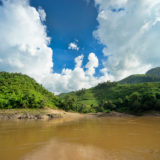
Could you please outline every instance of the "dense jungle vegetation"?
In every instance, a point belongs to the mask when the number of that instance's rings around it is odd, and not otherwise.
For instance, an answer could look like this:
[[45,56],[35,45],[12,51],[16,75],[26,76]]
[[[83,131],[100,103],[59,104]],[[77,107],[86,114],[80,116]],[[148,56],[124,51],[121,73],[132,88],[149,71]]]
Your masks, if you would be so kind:
[[145,112],[156,111],[160,111],[160,83],[159,79],[160,68],[156,68],[149,71],[143,75],[133,75],[126,78],[118,82],[106,82],[99,84],[95,87],[88,89],[83,89],[69,93],[62,94],[58,97],[44,88],[33,79],[25,75],[17,73],[0,72],[0,109],[26,108],[43,108],[47,107],[54,108],[60,108],[69,111],[82,112],[80,113],[108,112],[113,111],[124,112],[134,114],[141,114]]
[[122,84],[114,82],[104,82],[106,83],[102,83],[95,87],[90,89],[83,89],[79,91],[75,92],[72,92],[68,94],[62,94],[61,96],[64,100],[65,106],[64,110],[72,110],[74,111],[87,113],[92,112],[107,112],[112,111],[125,112],[133,114],[140,114],[144,112],[153,110],[158,111],[160,111],[160,82],[150,82],[146,83],[130,84]]
[[102,83],[90,89],[83,89],[79,91],[66,94],[62,94],[60,95],[64,100],[65,106],[64,110],[72,110],[74,111],[87,113],[92,112],[109,112],[113,110],[116,111],[121,112],[125,112],[133,114],[141,114],[152,110],[156,111],[160,111],[160,67],[158,67],[148,71],[146,74],[142,75],[132,75],[118,82],[108,82]]
[[18,73],[14,73],[0,72],[0,109],[4,109],[21,108],[42,108],[47,107],[56,108],[61,106],[61,102],[58,97],[57,97],[52,93],[48,91],[40,85],[33,79],[27,76],[28,75],[23,75]]

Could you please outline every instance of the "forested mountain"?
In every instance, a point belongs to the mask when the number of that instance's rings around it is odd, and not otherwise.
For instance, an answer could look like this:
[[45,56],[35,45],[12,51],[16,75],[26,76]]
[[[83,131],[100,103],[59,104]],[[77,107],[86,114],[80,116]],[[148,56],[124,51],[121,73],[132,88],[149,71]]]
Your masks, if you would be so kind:
[[155,82],[159,80],[159,71],[160,67],[149,71],[143,75],[133,75],[119,82],[107,82],[99,84],[95,87],[88,89],[84,89],[77,91],[60,95],[59,98],[52,93],[48,91],[40,85],[33,79],[25,75],[17,73],[0,72],[0,109],[13,108],[43,108],[47,107],[56,108],[61,108],[67,111],[73,111],[85,113],[94,112],[108,112],[114,110],[120,112],[125,112],[135,114],[140,114],[144,112],[153,110],[160,111],[160,82]]
[[119,82],[119,83],[124,84],[133,84],[145,82],[160,82],[160,78],[147,75],[148,74],[139,74],[135,75],[132,75],[120,81]]
[[160,82],[160,67],[156,67],[158,68],[154,68],[150,70],[145,74],[140,74],[132,75],[128,77],[123,79],[120,81],[119,82],[119,83],[124,84],[128,83],[131,84],[146,82]]
[[157,78],[159,78],[160,80],[160,67],[155,67],[157,68],[154,68],[150,70],[146,73],[146,75],[151,76]]
[[33,79],[27,76],[28,75],[23,75],[18,73],[14,73],[0,72],[0,108],[40,108],[49,107],[56,108],[60,106],[61,104],[61,102],[58,97],[57,97],[52,93],[48,91],[40,85]]
[[140,114],[147,111],[153,110],[160,111],[160,67],[158,67],[148,71],[146,74],[132,75],[118,82],[108,82],[102,83],[90,89],[83,89],[79,91],[66,94],[62,94],[60,95],[64,100],[65,106],[64,110],[72,110],[80,112],[106,112],[112,110],[118,111],[121,112],[126,112],[136,114]]
[[132,84],[122,84],[114,82],[106,82],[100,84],[93,88],[89,89],[83,89],[79,91],[75,92],[72,92],[68,94],[62,94],[61,96],[64,100],[65,106],[64,110],[72,110],[74,111],[87,113],[90,112],[108,112],[112,110],[120,112],[125,112],[135,114],[140,114],[144,112],[153,110],[160,111],[160,82],[155,82]]

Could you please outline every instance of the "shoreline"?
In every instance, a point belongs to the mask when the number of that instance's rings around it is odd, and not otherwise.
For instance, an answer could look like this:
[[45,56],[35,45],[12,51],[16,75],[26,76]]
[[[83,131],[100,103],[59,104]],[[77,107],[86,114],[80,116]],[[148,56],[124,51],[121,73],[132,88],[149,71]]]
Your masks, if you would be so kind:
[[58,114],[51,112],[47,109],[5,109],[1,109],[0,112],[0,120],[49,120],[55,118],[61,118],[61,116],[62,115]]
[[[0,109],[0,120],[47,120],[60,119],[58,118],[65,119],[79,119],[83,118],[100,117],[132,117],[137,115],[134,115],[123,113],[113,111],[109,113],[90,113],[86,114],[73,112],[67,112],[63,110],[56,109],[52,109],[49,108],[45,109],[6,109],[4,110]],[[142,115],[139,116],[160,116],[160,113],[154,112],[150,112],[152,113],[145,113]]]
[[73,112],[67,112],[63,110],[47,108],[48,109],[4,109],[0,109],[0,120],[42,120],[46,121],[56,119],[78,119],[86,117],[90,117],[93,115],[84,114]]

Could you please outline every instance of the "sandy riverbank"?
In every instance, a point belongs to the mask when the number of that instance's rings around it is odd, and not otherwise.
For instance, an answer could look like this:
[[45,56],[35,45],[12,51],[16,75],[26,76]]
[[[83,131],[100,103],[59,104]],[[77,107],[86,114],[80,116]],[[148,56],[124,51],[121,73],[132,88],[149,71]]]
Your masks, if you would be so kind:
[[121,117],[128,116],[132,116],[127,114],[115,112],[105,113],[95,113],[83,114],[72,112],[66,112],[62,110],[54,109],[46,108],[48,109],[15,109],[17,110],[12,109],[0,110],[0,120],[25,120],[23,119],[30,120],[48,120],[60,118],[67,119],[77,119],[84,118],[97,117],[110,116]]
[[[66,120],[71,120],[84,118],[99,117],[127,117],[134,116],[128,114],[116,112],[113,111],[109,113],[94,113],[84,114],[72,112],[65,112],[64,110],[54,109],[46,108],[48,109],[21,109],[11,110],[13,109],[0,110],[0,120],[45,120],[58,119],[60,118]],[[156,113],[152,112],[154,113],[146,113],[142,116],[160,116],[160,113]]]
[[47,108],[49,109],[19,109],[13,110],[15,109],[11,110],[9,109],[4,110],[0,110],[0,120],[48,120],[60,118],[77,118],[84,117],[84,114],[75,113],[67,112],[66,112],[62,110],[51,109]]

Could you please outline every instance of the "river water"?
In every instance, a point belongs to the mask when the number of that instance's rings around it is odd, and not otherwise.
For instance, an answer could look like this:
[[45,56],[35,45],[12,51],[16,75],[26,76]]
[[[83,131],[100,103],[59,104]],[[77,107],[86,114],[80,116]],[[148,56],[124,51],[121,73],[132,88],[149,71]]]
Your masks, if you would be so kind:
[[94,118],[86,119],[63,123],[56,123],[55,120],[46,122],[42,121],[0,121],[0,160],[160,160],[160,117],[145,116],[143,117],[112,117]]

